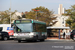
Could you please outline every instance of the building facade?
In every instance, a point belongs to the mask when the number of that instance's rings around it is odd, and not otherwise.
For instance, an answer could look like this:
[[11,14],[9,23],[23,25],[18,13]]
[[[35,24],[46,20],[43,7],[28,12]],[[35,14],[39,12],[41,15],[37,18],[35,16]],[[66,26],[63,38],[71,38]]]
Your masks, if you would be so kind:
[[63,15],[65,11],[62,4],[59,4],[58,13],[59,14],[53,14],[58,18],[56,19],[57,23],[52,26],[48,27],[47,28],[49,35],[47,36],[51,35],[49,36],[56,36],[60,38],[61,38],[61,37],[65,31],[65,33],[68,33],[70,29],[69,27],[66,27],[66,20],[67,20],[69,16],[63,16],[62,13]]
[[64,9],[62,4],[59,4],[58,13],[58,14],[62,15],[65,11],[64,10],[66,9]]

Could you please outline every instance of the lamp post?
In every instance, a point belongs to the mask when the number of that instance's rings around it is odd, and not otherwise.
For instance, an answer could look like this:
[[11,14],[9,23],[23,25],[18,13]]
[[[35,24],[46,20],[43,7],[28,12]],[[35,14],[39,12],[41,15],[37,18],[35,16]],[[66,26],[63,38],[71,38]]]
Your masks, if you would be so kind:
[[37,13],[39,10],[38,9],[34,9],[35,12],[36,10],[36,20],[37,18]]
[[10,12],[10,25],[11,23],[11,0],[10,1],[10,10],[9,8]]
[[11,23],[11,11],[10,13],[10,25]]

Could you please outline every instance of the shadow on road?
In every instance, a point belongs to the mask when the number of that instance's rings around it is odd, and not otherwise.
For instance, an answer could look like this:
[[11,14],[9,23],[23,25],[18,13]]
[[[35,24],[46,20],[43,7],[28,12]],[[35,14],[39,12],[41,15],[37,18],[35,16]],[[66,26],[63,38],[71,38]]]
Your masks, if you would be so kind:
[[[36,40],[38,41],[21,41],[21,43],[57,43],[62,42],[60,43],[67,42],[67,43],[71,42],[75,43],[73,40],[48,40],[42,41]],[[16,40],[9,39],[11,40],[3,41],[5,40],[0,40],[0,42],[4,42],[11,43],[18,43],[18,41]]]
[[[47,42],[51,43],[56,42],[65,42],[69,43],[70,42],[75,42],[71,40],[48,40],[42,41],[36,40],[38,41],[21,41],[21,43],[43,43]],[[17,42],[18,44],[18,41]]]

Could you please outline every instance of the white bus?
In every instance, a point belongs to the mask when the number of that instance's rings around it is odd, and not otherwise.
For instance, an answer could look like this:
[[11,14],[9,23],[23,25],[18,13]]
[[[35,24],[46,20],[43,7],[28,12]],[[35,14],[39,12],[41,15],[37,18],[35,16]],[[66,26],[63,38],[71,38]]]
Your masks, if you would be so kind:
[[24,19],[26,20],[16,20],[14,21],[14,25],[12,26],[14,30],[14,37],[17,38],[18,42],[25,41],[25,40],[28,41],[33,40],[34,41],[38,40],[43,41],[47,38],[46,25],[46,23],[45,22],[33,20],[29,19]]

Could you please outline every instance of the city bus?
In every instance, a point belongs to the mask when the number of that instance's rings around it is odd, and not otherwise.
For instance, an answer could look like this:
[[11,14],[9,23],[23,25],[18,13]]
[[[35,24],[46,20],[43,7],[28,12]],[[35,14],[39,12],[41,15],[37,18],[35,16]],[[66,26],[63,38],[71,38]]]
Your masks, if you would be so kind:
[[14,36],[16,40],[17,38],[18,42],[25,41],[34,41],[38,40],[43,41],[47,38],[47,34],[46,30],[47,32],[46,27],[46,23],[41,21],[38,21],[30,19],[26,19],[22,20],[15,20],[12,26],[14,30]]

